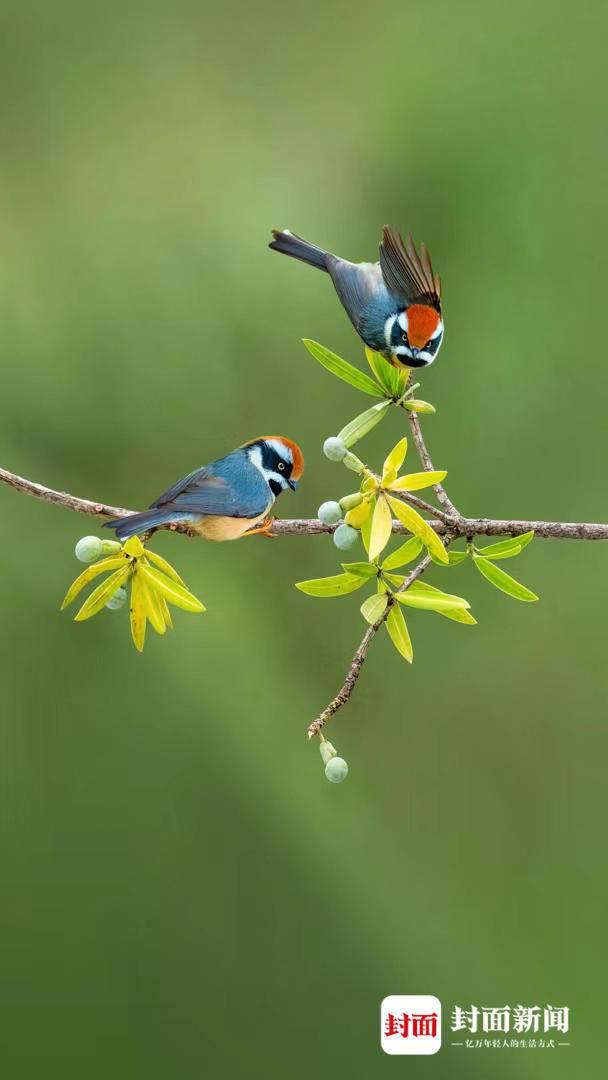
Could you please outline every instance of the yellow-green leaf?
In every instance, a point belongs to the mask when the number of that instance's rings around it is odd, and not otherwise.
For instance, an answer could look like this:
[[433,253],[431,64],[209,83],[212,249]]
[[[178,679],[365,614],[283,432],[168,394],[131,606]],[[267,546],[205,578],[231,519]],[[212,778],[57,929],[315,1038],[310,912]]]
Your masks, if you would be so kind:
[[338,378],[371,396],[380,398],[385,397],[385,393],[381,387],[367,375],[320,344],[309,339],[303,339],[303,343],[314,358],[323,366]]
[[364,500],[355,507],[347,512],[344,519],[346,524],[348,524],[355,528],[360,529],[371,513],[372,507],[372,502],[368,499]]
[[460,607],[440,610],[437,613],[441,616],[465,625],[477,625],[477,621],[473,616],[468,609]]
[[[162,598],[152,584],[144,578],[142,582],[142,586],[144,602],[147,617],[156,632],[161,635],[165,633],[166,628],[165,621],[160,602]],[[135,571],[136,576],[141,572],[141,568]]]
[[179,583],[169,578],[161,572],[151,567],[142,564],[139,569],[146,579],[158,589],[168,602],[185,610],[193,613],[204,612],[206,607],[191,593]]
[[365,352],[368,363],[372,371],[378,380],[385,388],[388,393],[392,396],[399,396],[400,380],[401,373],[396,370],[381,354],[372,350],[366,345]]
[[421,414],[434,414],[436,411],[433,405],[423,400],[411,398],[407,400],[403,403],[405,409],[409,411]]
[[435,555],[438,560],[444,564],[448,564],[448,554],[440,538],[416,510],[392,496],[388,496],[388,500],[398,518],[412,534],[418,536],[431,554]]
[[185,587],[185,584],[181,578],[169,562],[156,552],[148,548],[146,550],[146,557],[154,563],[158,569],[162,571],[168,576],[180,584]]
[[373,406],[356,417],[341,429],[337,437],[343,441],[347,448],[351,447],[377,425],[384,417],[391,404],[391,400],[385,400]]
[[434,595],[435,597],[442,598],[452,604],[460,605],[465,608],[469,608],[470,604],[465,598],[452,594],[447,593],[425,582],[419,580],[412,583],[409,590],[411,594],[418,595]]
[[366,517],[361,526],[360,533],[365,549],[369,557],[369,550],[371,535],[371,529],[373,518],[373,511],[375,511],[376,499],[372,498],[369,505],[372,512]]
[[531,602],[538,600],[538,596],[486,558],[475,554],[473,558],[476,566],[482,575],[495,586],[506,594],[521,601]]
[[109,557],[98,562],[92,565],[82,572],[71,585],[62,602],[60,610],[64,610],[76,597],[83,587],[100,574],[111,570],[115,570],[126,565],[126,559],[121,553],[120,555]]
[[387,617],[386,622],[387,631],[397,651],[410,663],[413,661],[413,649],[411,640],[402,610],[398,605],[393,605]]
[[359,562],[345,563],[341,564],[343,569],[346,573],[357,575],[367,579],[376,575],[377,573],[377,567],[371,563],[359,561]]
[[397,592],[393,594],[398,601],[406,606],[408,606],[422,610],[427,610],[438,612],[459,608],[468,608],[468,603],[460,601],[460,598],[451,598],[446,595],[436,595],[414,592],[409,589],[402,592]]
[[420,553],[422,549],[422,542],[418,536],[412,536],[384,560],[382,564],[383,570],[390,570],[397,569],[407,564],[415,559]]
[[113,573],[94,589],[75,616],[75,621],[83,621],[98,613],[131,572],[131,565],[122,560],[122,566]]
[[381,494],[377,500],[372,519],[369,547],[369,557],[372,561],[380,555],[390,538],[392,530],[392,517],[390,507],[385,497]]
[[137,651],[142,652],[144,647],[146,631],[146,610],[145,581],[141,571],[132,576],[130,599],[130,624],[132,639]]
[[397,474],[406,458],[408,441],[404,436],[393,448],[386,458],[384,462],[382,474],[382,483],[386,484],[391,473]]
[[512,537],[506,540],[486,546],[482,548],[475,548],[476,552],[485,557],[493,559],[499,559],[511,557],[520,553],[532,540],[534,536],[534,531],[530,531],[519,536]]
[[295,583],[295,587],[305,594],[316,597],[332,597],[344,595],[353,592],[365,585],[367,578],[359,574],[345,572],[339,575],[307,580]]
[[123,545],[123,551],[130,556],[136,558],[140,558],[144,553],[145,549],[143,544],[139,537],[140,536],[131,536]]
[[164,620],[166,628],[173,629],[173,623],[171,614],[167,602],[163,596],[159,596],[158,599],[161,610]]
[[376,594],[367,598],[361,606],[360,610],[365,619],[372,625],[383,615],[389,598],[384,594]]
[[443,481],[447,475],[447,471],[423,471],[402,476],[392,482],[389,486],[391,490],[400,491],[413,491],[425,488]]

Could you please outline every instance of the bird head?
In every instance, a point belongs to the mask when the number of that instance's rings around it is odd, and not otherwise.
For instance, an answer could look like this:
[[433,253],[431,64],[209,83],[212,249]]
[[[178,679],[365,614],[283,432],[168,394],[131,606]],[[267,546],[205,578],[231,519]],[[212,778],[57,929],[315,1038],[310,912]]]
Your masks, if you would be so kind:
[[304,471],[304,461],[302,451],[296,443],[286,437],[278,436],[263,436],[245,444],[245,448],[252,463],[261,473],[268,484],[275,498],[288,488],[295,490]]
[[444,328],[440,313],[432,306],[424,304],[413,304],[398,314],[390,316],[385,325],[385,336],[387,344],[387,355],[395,367],[424,367],[432,363],[442,343]]

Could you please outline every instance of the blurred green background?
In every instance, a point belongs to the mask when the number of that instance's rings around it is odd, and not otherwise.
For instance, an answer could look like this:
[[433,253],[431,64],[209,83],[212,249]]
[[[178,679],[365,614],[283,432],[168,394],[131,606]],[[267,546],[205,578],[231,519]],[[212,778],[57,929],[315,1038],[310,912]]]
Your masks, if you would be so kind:
[[[291,1076],[567,1077],[604,1075],[601,944],[605,939],[606,590],[608,547],[538,540],[515,570],[543,599],[530,607],[505,598],[466,567],[430,578],[469,597],[480,625],[470,629],[412,612],[415,664],[410,670],[379,637],[350,706],[337,716],[330,735],[352,768],[346,785],[329,786],[305,727],[335,692],[363,629],[358,596],[317,602],[294,591],[293,580],[335,572],[336,552],[326,537],[206,545],[163,534],[156,542],[210,609],[200,618],[178,613],[175,634],[149,640],[142,657],[130,645],[125,611],[78,626],[57,605],[78,568],[71,549],[91,520],[0,490],[2,558],[2,1057],[6,1076],[118,1077]],[[321,441],[371,402],[319,369],[299,342],[308,335],[363,365],[362,351],[325,278],[266,250],[271,226],[287,226],[349,258],[374,258],[381,224],[393,221],[428,243],[444,281],[447,340],[421,391],[438,409],[424,424],[435,463],[450,470],[450,491],[463,512],[605,521],[606,394],[602,315],[606,275],[605,4],[350,2],[290,4],[4,2],[1,18],[0,336],[2,357],[0,464],[58,489],[141,508],[178,476],[261,432],[285,433],[303,444],[308,468],[300,491],[279,503],[283,516],[306,516],[353,485],[320,451]],[[378,1007],[385,994],[431,992],[452,1005],[567,1004],[573,1009],[572,1047],[556,1050],[443,1050],[435,1058],[388,1059],[378,1048]],[[396,414],[368,438],[365,451],[376,464],[404,430]]]

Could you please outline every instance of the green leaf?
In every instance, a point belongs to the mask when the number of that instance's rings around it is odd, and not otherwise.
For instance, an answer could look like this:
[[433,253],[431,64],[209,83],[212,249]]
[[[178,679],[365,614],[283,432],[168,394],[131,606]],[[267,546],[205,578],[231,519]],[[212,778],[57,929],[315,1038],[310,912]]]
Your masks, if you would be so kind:
[[477,625],[477,621],[473,616],[468,609],[457,607],[458,608],[440,610],[436,613],[441,616],[465,625]]
[[530,531],[520,536],[512,537],[506,540],[481,548],[474,547],[477,554],[493,559],[511,557],[518,554],[531,542],[534,537],[534,531]]
[[130,624],[132,639],[137,651],[142,652],[144,647],[146,631],[146,608],[145,583],[140,571],[133,575],[132,579],[130,601]]
[[166,599],[170,603],[192,613],[204,612],[206,610],[203,604],[181,584],[169,578],[164,574],[142,563],[138,568],[138,573],[143,574],[147,582],[153,585]]
[[[402,373],[396,369],[379,353],[372,350],[366,345],[365,350],[366,357],[372,371],[378,380],[391,396],[399,396],[404,390],[406,374],[402,378]],[[403,382],[403,389],[400,388]]]
[[402,610],[398,605],[393,605],[386,619],[386,626],[390,637],[397,651],[410,663],[413,661],[413,649],[411,640]]
[[75,616],[75,621],[83,621],[95,615],[104,607],[106,603],[131,572],[131,564],[122,560],[123,565],[96,587],[84,603]]
[[303,339],[303,343],[314,358],[323,366],[337,377],[358,389],[374,397],[383,398],[385,394],[381,387],[367,375],[323,346],[309,339]]
[[390,570],[397,569],[413,561],[420,553],[422,549],[422,542],[418,536],[412,536],[391,554],[385,558],[382,564],[383,570]]
[[[469,557],[469,551],[454,551],[450,550],[448,553],[448,562],[449,566],[454,566],[458,565],[464,561]],[[446,565],[444,562],[437,559],[431,553],[431,557],[436,564],[442,566]]]
[[370,499],[364,500],[347,512],[344,519],[346,523],[357,529],[361,529],[371,514],[372,506]]
[[523,601],[530,602],[538,600],[538,596],[524,586],[488,559],[476,554],[473,557],[475,564],[482,575],[500,590],[514,598]]
[[157,568],[164,572],[168,576],[183,586],[186,587],[183,581],[169,562],[156,552],[148,548],[146,550],[146,558],[151,560],[155,564]]
[[[305,594],[316,597],[332,597],[344,595],[355,591],[363,586],[368,578],[357,573],[347,573],[321,578],[307,580],[295,583],[295,587]],[[375,567],[371,571],[375,574]]]
[[398,499],[389,495],[388,500],[398,518],[411,533],[419,537],[427,548],[430,554],[435,556],[442,564],[448,564],[448,554],[439,537],[432,528],[421,516],[418,512]]
[[362,577],[366,579],[373,577],[377,574],[377,568],[374,564],[366,562],[354,562],[352,563],[345,563],[341,564],[344,571],[349,574],[354,574]]
[[361,606],[360,610],[365,619],[372,625],[378,621],[385,611],[388,600],[386,594],[376,594],[367,598]]
[[360,526],[360,535],[366,551],[369,555],[369,550],[371,535],[371,529],[376,502],[376,498],[372,498],[369,503],[370,507],[370,512]]
[[90,566],[79,575],[71,585],[62,602],[60,610],[64,610],[76,597],[83,587],[100,574],[111,570],[115,570],[126,565],[126,560],[124,555],[120,555],[109,557],[98,562]]
[[434,595],[430,593],[420,593],[413,591],[410,586],[410,589],[392,594],[401,604],[422,610],[428,610],[436,612],[441,612],[458,608],[468,608],[468,603],[457,597],[453,598],[446,594]]
[[400,575],[392,573],[386,572],[383,569],[383,577],[391,584],[396,587],[400,587],[404,582],[406,580],[405,575]]
[[[142,578],[142,593],[146,616],[156,632],[161,635],[165,633],[166,629],[165,621],[161,605],[161,601],[164,599],[152,585]],[[138,575],[137,569],[134,574]]]
[[407,448],[408,442],[405,436],[393,448],[386,458],[383,465],[382,478],[384,484],[390,474],[396,475],[399,471],[405,459],[407,452]]
[[369,557],[372,561],[380,555],[390,538],[392,530],[392,517],[390,507],[386,498],[381,494],[377,500],[371,525],[371,530],[369,546]]
[[390,490],[401,491],[413,491],[422,489],[442,482],[447,475],[447,471],[424,471],[422,472],[407,474],[398,478],[389,485]]
[[445,593],[433,586],[425,582],[417,581],[410,586],[410,590],[421,595],[425,593],[437,595],[446,599],[459,602],[461,606],[447,606],[441,609],[437,609],[436,613],[446,618],[465,624],[476,626],[477,622],[471,614],[468,609],[470,605],[464,598]]
[[404,401],[403,404],[404,408],[409,411],[421,414],[434,414],[436,411],[435,407],[431,404],[423,400],[411,398]]
[[385,400],[373,406],[353,419],[339,432],[337,437],[343,441],[347,448],[351,447],[377,425],[384,417],[391,404],[390,400]]

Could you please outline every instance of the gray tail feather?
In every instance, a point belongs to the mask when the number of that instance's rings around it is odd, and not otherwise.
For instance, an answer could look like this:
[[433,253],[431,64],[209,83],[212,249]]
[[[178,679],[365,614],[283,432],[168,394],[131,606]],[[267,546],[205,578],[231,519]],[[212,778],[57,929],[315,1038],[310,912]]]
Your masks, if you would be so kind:
[[308,242],[297,235],[287,230],[272,230],[273,240],[268,247],[288,255],[324,271],[328,270],[326,259],[328,253],[318,246]]
[[170,510],[154,508],[147,511],[104,523],[105,527],[114,529],[119,540],[124,541],[130,537],[144,532],[161,524],[165,524],[175,519],[175,512]]

